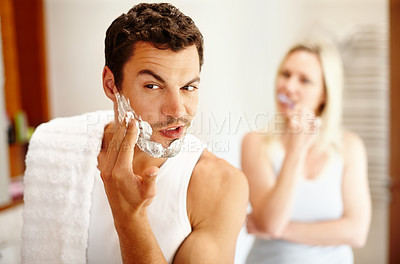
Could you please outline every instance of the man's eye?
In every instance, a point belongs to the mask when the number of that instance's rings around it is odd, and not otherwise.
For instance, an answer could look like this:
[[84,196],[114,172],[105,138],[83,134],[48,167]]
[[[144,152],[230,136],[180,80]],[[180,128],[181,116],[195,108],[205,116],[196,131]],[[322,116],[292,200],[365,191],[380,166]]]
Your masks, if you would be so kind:
[[191,85],[188,85],[181,88],[181,89],[189,91],[194,91],[195,89],[199,89],[195,86]]
[[150,89],[160,89],[160,86],[155,84],[148,84],[144,86],[147,88]]

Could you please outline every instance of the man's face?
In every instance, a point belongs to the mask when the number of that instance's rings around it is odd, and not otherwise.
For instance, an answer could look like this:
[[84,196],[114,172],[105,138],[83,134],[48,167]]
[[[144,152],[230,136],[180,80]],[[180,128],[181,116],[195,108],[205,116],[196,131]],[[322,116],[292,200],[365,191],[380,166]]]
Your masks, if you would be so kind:
[[198,53],[194,44],[177,53],[170,50],[161,50],[156,48],[151,44],[147,42],[139,42],[135,44],[133,56],[128,60],[123,69],[123,81],[121,87],[123,95],[130,100],[133,110],[152,126],[153,131],[152,140],[161,143],[164,147],[168,147],[173,140],[183,137],[185,135],[190,124],[195,115],[198,103],[198,89],[200,80],[199,76],[200,70]]

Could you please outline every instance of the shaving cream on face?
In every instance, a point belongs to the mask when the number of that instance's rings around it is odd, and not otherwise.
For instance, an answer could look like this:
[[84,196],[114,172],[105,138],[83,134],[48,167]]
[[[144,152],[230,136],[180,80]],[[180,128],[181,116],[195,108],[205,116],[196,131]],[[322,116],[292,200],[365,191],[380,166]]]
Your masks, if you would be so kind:
[[177,139],[171,143],[169,147],[165,148],[159,143],[155,142],[151,140],[152,132],[153,132],[151,126],[148,122],[142,120],[142,118],[136,114],[130,105],[129,98],[128,100],[122,95],[118,93],[115,94],[116,98],[118,107],[118,119],[121,124],[125,120],[127,125],[131,120],[135,120],[137,126],[139,130],[136,145],[143,151],[153,157],[158,158],[168,158],[176,156],[180,151],[183,143],[184,137]]

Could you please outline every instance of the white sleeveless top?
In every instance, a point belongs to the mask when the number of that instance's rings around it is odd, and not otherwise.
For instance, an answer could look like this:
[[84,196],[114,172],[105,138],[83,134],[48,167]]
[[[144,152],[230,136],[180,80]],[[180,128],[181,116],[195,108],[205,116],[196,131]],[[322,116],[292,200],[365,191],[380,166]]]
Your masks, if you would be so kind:
[[[339,153],[332,151],[328,162],[319,175],[314,179],[301,179],[295,191],[293,210],[291,216],[291,221],[308,222],[323,221],[341,218],[343,211],[342,188],[343,160]],[[295,243],[283,240],[267,240],[256,238],[248,256],[247,264],[265,264],[269,263],[278,264],[317,264],[321,263],[328,264],[349,264],[353,263],[353,254],[350,246],[346,245],[338,246],[313,246]],[[278,142],[273,142],[271,147],[268,152],[274,171],[278,177],[285,156],[285,152],[282,146]]]
[[[156,196],[148,208],[148,216],[150,225],[160,247],[168,263],[172,263],[175,254],[180,245],[191,232],[191,225],[188,218],[186,204],[187,190],[192,173],[195,166],[204,149],[204,145],[195,137],[191,135],[186,135],[181,151],[177,156],[167,159],[160,169],[156,184],[157,186],[157,192]],[[89,240],[87,252],[88,264],[115,264],[122,263],[119,241],[117,233],[115,229],[111,210],[105,192],[103,183],[100,176],[100,172],[96,170],[95,181],[92,197],[93,201],[92,203],[90,224],[89,229]]]

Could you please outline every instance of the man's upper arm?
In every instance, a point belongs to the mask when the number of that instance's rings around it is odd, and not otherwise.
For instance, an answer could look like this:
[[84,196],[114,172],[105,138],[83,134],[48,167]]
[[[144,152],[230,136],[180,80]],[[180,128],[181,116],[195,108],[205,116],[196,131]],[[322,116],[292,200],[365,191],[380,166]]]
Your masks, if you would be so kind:
[[246,210],[248,202],[248,188],[247,181],[243,173],[222,160],[207,160],[197,168],[193,175],[189,186],[188,195],[188,215],[192,225],[192,232],[181,245],[174,259],[174,263],[233,263],[237,237],[244,223],[246,215]]

